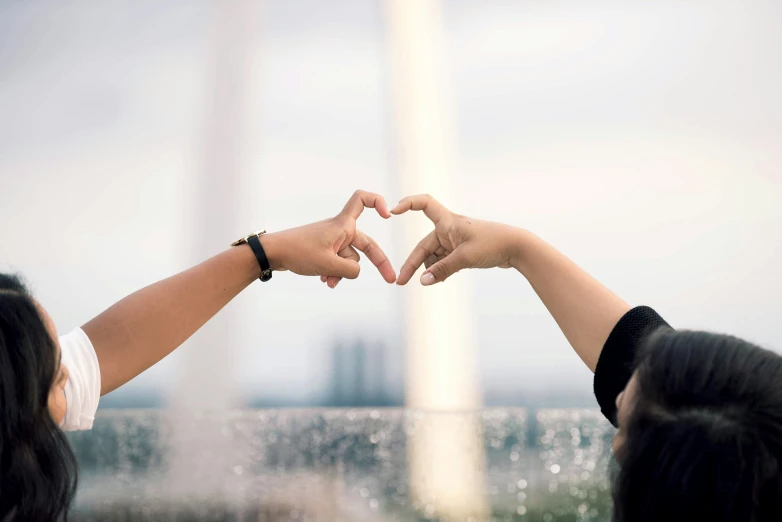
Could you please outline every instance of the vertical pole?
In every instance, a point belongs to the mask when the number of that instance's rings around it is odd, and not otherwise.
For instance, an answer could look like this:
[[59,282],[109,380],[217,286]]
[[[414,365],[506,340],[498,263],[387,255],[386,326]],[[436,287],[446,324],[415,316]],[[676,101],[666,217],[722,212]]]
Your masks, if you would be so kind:
[[[260,16],[259,1],[228,0],[214,2],[214,33],[211,44],[205,107],[206,115],[200,150],[202,164],[195,179],[198,188],[192,220],[194,236],[193,252],[197,262],[206,259],[227,246],[230,241],[251,225],[241,225],[237,220],[242,194],[242,186],[251,174],[248,167],[250,122],[253,118],[249,93],[251,65],[257,53]],[[180,378],[180,387],[187,390],[186,397],[176,397],[178,404],[202,410],[235,406],[238,401],[238,392],[235,388],[235,361],[233,355],[236,344],[235,330],[239,319],[229,305],[198,332],[187,352]]]
[[[406,403],[409,408],[431,411],[421,416],[415,416],[407,447],[412,501],[428,514],[448,520],[484,519],[488,512],[485,494],[485,453],[478,415],[462,413],[476,410],[482,405],[472,344],[468,301],[469,291],[464,280],[456,276],[446,284],[423,288],[414,278],[405,290],[406,370]],[[452,204],[450,133],[452,129],[442,82],[441,27],[440,4],[439,0],[386,0],[392,68],[399,183],[403,194],[430,193],[446,204]],[[404,220],[404,251],[409,252],[433,227],[422,215],[405,215]]]
[[[190,231],[193,235],[195,261],[205,260],[242,233],[243,227],[237,223],[243,181],[247,179],[251,122],[256,116],[251,109],[252,66],[258,53],[262,2],[237,0],[215,1],[212,6],[212,25],[209,43],[202,137],[196,150],[201,162],[193,181],[196,187]],[[225,410],[239,403],[239,391],[236,387],[236,332],[239,320],[230,304],[198,332],[186,349],[171,402],[176,411],[183,412],[175,423],[175,441],[169,482],[181,494],[225,497],[223,487],[224,470],[244,450],[221,434],[222,425],[195,420],[191,412]]]

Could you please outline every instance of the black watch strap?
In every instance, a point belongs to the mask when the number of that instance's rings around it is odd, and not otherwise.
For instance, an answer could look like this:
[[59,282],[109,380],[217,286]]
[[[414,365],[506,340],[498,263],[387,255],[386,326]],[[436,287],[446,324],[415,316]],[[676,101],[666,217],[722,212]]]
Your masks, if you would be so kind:
[[246,241],[252,249],[261,268],[261,274],[260,279],[263,283],[269,281],[272,277],[272,270],[268,259],[258,236],[256,235],[251,235]]

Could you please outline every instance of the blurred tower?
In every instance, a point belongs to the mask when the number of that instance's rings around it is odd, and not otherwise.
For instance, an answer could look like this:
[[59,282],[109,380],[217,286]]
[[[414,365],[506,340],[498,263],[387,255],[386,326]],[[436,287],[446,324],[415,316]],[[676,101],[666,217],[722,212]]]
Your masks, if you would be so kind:
[[326,400],[327,406],[346,407],[367,407],[388,406],[394,403],[396,397],[391,397],[386,388],[385,344],[378,342],[372,342],[359,338],[352,343],[336,342],[331,346],[331,369]]
[[[411,492],[415,503],[431,515],[447,520],[484,519],[488,513],[485,491],[485,450],[477,416],[457,413],[475,411],[481,404],[471,333],[467,283],[457,276],[446,284],[423,288],[416,279],[406,289],[405,313],[406,347],[406,403],[409,408],[426,410],[433,413],[413,417],[413,424],[408,444]],[[439,0],[386,0],[391,55],[399,182],[403,194],[431,193],[446,204],[453,204],[453,192],[449,172],[451,131],[450,112],[444,102],[441,68],[443,63],[440,47],[442,40]],[[404,216],[404,252],[409,252],[434,227],[421,214]]]
[[[238,223],[243,186],[252,173],[248,164],[251,121],[255,116],[250,101],[251,69],[259,51],[259,37],[262,1],[229,0],[213,2],[213,32],[208,66],[204,108],[206,112],[197,157],[202,161],[195,177],[196,192],[192,220],[194,262],[200,262],[225,249],[235,237],[247,232],[253,225]],[[232,351],[236,345],[237,318],[230,305],[203,327],[194,337],[180,373],[179,388],[188,393],[175,396],[176,405],[205,410],[235,406],[238,399]]]
[[[251,109],[252,66],[258,54],[263,2],[238,0],[216,1],[212,3],[211,32],[209,40],[202,135],[195,154],[200,161],[194,183],[198,191],[194,196],[192,223],[194,262],[200,262],[226,248],[232,239],[250,230],[251,225],[237,223],[243,182],[249,176],[248,149],[253,118],[257,117]],[[171,466],[172,486],[185,488],[181,493],[207,498],[212,494],[224,499],[238,492],[223,492],[219,480],[224,474],[215,472],[215,467],[223,467],[250,449],[236,447],[235,442],[225,437],[216,423],[213,430],[203,429],[210,424],[197,421],[198,430],[191,426],[193,411],[218,411],[237,406],[240,394],[236,388],[235,333],[239,322],[234,309],[229,305],[195,334],[185,351],[172,404],[179,413],[174,457]],[[208,448],[209,458],[194,458],[194,455],[205,455]]]

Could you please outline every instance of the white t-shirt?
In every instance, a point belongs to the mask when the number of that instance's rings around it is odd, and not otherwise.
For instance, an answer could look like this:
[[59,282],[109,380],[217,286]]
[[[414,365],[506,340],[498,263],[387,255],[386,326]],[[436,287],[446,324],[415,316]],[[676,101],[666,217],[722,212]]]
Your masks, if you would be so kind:
[[96,353],[90,340],[82,329],[78,328],[59,338],[62,357],[62,362],[68,370],[69,376],[65,386],[65,394],[67,407],[64,421],[61,427],[65,431],[88,430],[92,428],[100,396],[101,381],[100,370]]

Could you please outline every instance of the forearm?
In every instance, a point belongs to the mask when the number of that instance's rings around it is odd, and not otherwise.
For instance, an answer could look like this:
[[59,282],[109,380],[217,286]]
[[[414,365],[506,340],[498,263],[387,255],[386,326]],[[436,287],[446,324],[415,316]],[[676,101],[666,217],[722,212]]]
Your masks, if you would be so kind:
[[632,307],[588,274],[556,249],[535,235],[525,230],[516,230],[513,239],[512,266],[524,275],[551,314],[574,349],[588,367],[594,372],[601,351],[609,335],[617,323]]
[[230,249],[190,269],[135,292],[109,308],[82,327],[96,350],[101,372],[101,395],[111,392],[164,358],[193,334],[238,294],[260,276],[260,267],[249,245],[242,245]]
[[[131,294],[83,326],[95,349],[101,373],[101,395],[111,392],[164,358],[191,336],[238,294],[260,276],[260,265],[249,245],[243,244],[226,251],[188,270]],[[364,191],[356,191],[340,213],[335,217],[300,227],[263,235],[261,242],[272,271],[288,271],[301,275],[320,276],[327,281],[333,279],[332,289],[341,278],[355,279],[359,273],[359,255],[356,249],[362,250],[388,283],[395,282],[395,274],[386,256],[373,239],[356,229],[356,220],[365,208],[375,208],[383,218],[391,217],[382,196]]]

